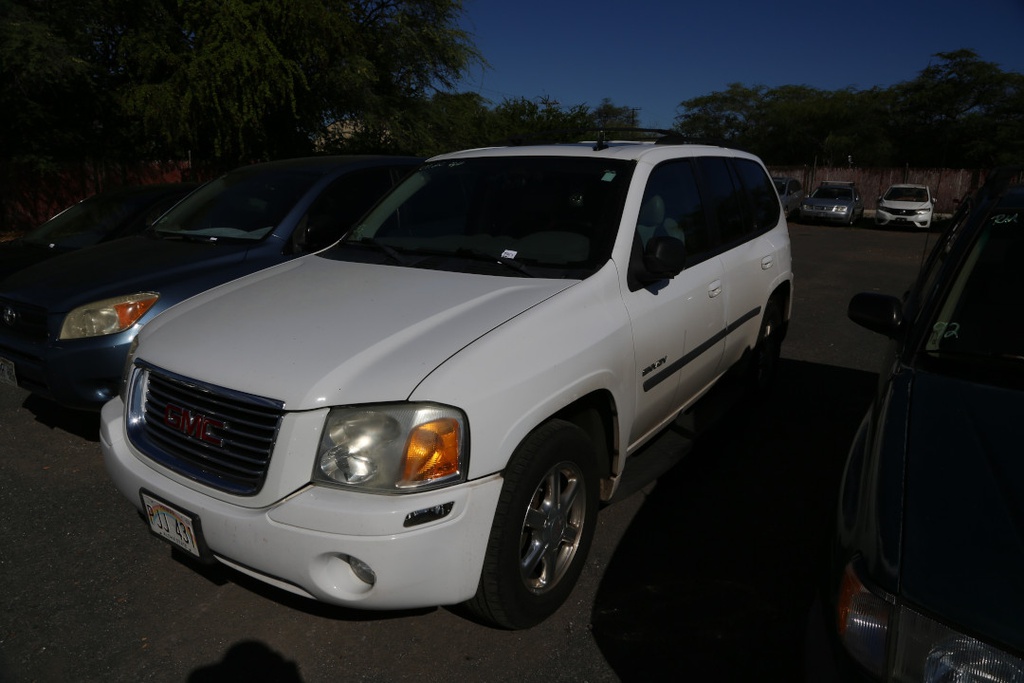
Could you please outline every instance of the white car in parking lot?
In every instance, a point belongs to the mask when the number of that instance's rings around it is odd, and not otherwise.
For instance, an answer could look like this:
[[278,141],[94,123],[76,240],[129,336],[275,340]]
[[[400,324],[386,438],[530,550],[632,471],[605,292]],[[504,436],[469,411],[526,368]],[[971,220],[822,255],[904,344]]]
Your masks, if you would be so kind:
[[789,319],[792,296],[791,243],[778,196],[761,160],[741,151],[668,139],[651,142],[607,142],[477,149],[433,158],[399,185],[334,246],[202,293],[158,316],[138,335],[122,391],[102,411],[101,443],[108,471],[119,490],[143,512],[151,531],[198,560],[220,562],[280,588],[328,603],[368,609],[393,609],[465,603],[482,619],[507,628],[529,628],[563,604],[585,564],[600,502],[613,496],[634,454],[728,374],[759,387],[772,376]]
[[875,217],[875,223],[882,226],[891,224],[909,226],[925,229],[930,227],[933,215],[934,199],[931,195],[929,187],[925,185],[907,184],[896,184],[889,187],[885,194],[879,197]]

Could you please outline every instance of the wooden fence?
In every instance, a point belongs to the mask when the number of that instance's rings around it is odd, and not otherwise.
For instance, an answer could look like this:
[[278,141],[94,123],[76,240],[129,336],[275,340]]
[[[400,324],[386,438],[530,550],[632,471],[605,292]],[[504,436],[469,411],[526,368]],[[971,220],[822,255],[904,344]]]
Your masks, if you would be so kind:
[[196,173],[187,162],[172,161],[127,165],[70,164],[48,173],[12,173],[8,168],[0,177],[5,179],[0,186],[0,239],[16,236],[40,224],[65,208],[96,193],[128,186],[197,180]]

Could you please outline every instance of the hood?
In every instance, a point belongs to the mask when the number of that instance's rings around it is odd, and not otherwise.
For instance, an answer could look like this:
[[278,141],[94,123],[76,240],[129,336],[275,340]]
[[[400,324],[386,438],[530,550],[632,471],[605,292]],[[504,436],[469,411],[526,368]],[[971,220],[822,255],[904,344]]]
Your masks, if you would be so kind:
[[0,245],[0,281],[16,272],[30,267],[43,261],[65,253],[64,250],[28,244],[20,240],[17,240]]
[[932,203],[928,201],[921,202],[915,201],[898,201],[881,199],[878,205],[883,208],[913,211],[930,208]]
[[818,198],[808,197],[803,199],[803,203],[813,206],[830,207],[840,205],[853,205],[855,202],[851,199],[825,198]]
[[117,240],[59,255],[16,272],[0,284],[0,296],[25,301],[44,307],[51,312],[66,312],[76,306],[103,298],[141,291],[160,290],[169,283],[176,284],[209,272],[218,274],[245,260],[251,245],[239,244],[177,241],[135,236]]
[[1024,392],[995,387],[928,373],[918,373],[911,390],[901,573],[902,593],[914,604],[972,632],[1019,650],[1024,650],[1024,517]]
[[313,255],[268,269],[205,293],[167,311],[145,327],[140,337],[139,358],[175,373],[252,394],[284,401],[287,409],[300,410],[350,403],[405,400],[424,377],[461,349],[513,317],[578,282],[573,280],[535,280],[334,261]]

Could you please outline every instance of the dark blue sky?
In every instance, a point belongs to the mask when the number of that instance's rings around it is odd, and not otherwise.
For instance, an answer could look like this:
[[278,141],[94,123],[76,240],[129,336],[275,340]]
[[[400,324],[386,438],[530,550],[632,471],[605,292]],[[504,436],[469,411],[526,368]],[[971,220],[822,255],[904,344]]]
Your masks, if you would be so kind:
[[886,87],[915,78],[938,53],[971,47],[985,61],[996,63],[1005,71],[1024,73],[1024,0],[856,0],[849,2],[824,2],[820,0],[702,0],[546,0],[465,0],[462,25],[491,67],[472,69],[458,90],[478,92],[494,105],[507,98],[549,98],[566,107],[582,104],[593,107],[606,97],[619,106],[637,107],[640,124],[649,127],[672,127],[680,101],[725,90],[732,81],[748,86],[806,85],[827,90]]

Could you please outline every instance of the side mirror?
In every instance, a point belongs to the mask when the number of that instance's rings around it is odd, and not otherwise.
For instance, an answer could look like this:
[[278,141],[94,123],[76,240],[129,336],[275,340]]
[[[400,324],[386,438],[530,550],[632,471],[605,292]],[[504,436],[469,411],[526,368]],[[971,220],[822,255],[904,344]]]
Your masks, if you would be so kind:
[[896,338],[902,328],[903,320],[902,301],[896,297],[870,292],[862,292],[854,295],[848,306],[848,318],[857,324],[871,331],[882,334],[891,338]]
[[672,278],[683,270],[685,264],[686,254],[685,246],[681,240],[668,236],[655,236],[648,241],[643,254],[644,280],[651,282]]

